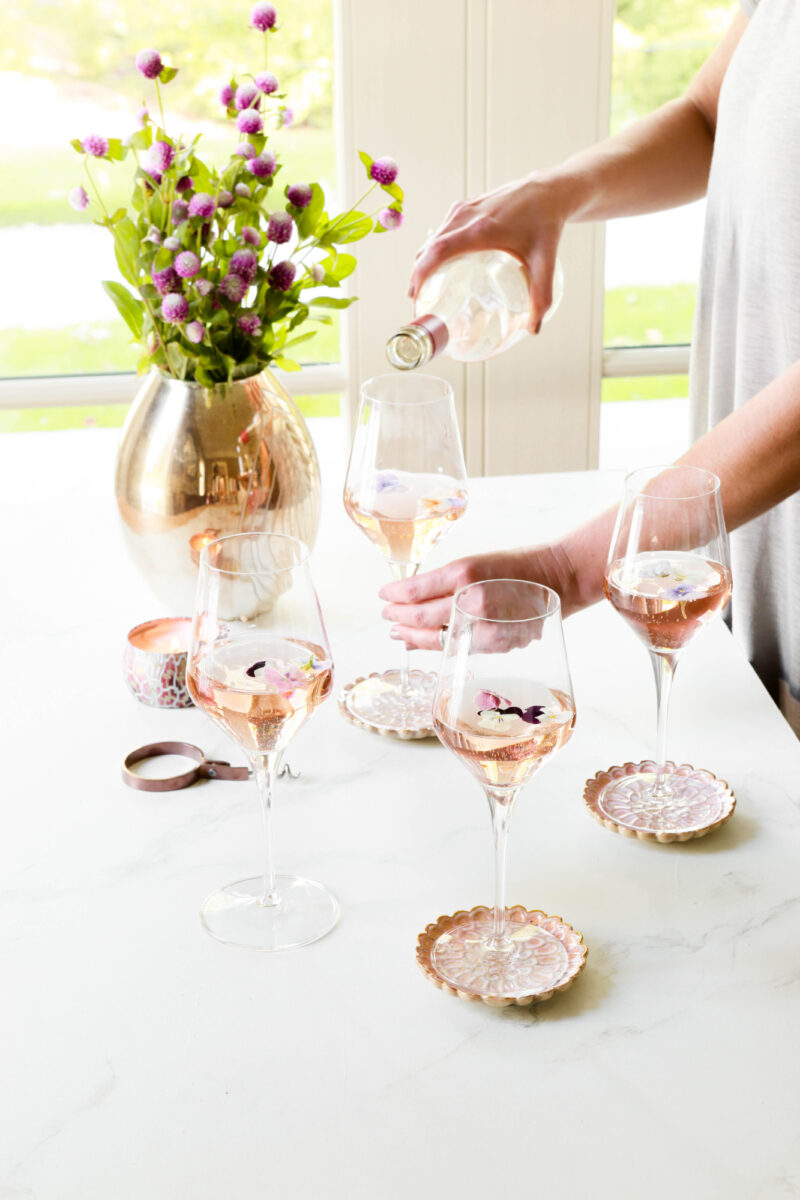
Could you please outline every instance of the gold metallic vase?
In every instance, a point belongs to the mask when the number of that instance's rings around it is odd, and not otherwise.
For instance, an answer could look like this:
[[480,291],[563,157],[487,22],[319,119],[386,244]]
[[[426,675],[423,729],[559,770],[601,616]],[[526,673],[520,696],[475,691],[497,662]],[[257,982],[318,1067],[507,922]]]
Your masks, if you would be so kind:
[[196,383],[179,381],[154,371],[147,376],[132,405],[123,428],[117,456],[115,490],[126,543],[139,570],[173,615],[192,612],[199,554],[206,542],[228,533],[266,530],[290,534],[312,546],[319,522],[320,477],[317,456],[308,428],[292,399],[267,370],[243,380],[207,389]]

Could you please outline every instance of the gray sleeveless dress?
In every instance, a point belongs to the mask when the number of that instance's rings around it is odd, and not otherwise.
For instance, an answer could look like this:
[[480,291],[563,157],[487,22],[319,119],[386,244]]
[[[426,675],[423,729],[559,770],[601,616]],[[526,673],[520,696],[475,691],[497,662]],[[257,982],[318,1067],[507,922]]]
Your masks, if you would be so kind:
[[[700,436],[800,359],[800,4],[792,0],[740,0],[751,20],[729,65],[721,91],[707,200],[706,223],[690,372],[694,436]],[[732,629],[764,683],[800,737],[800,491],[731,535],[733,594],[730,612]]]

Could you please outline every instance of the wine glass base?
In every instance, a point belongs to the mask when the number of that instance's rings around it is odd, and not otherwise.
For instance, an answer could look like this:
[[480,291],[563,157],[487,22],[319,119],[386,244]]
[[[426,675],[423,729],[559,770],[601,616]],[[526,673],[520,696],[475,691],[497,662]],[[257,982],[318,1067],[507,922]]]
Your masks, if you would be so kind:
[[627,763],[599,773],[585,784],[584,800],[591,814],[607,828],[624,835],[662,842],[684,841],[703,836],[717,828],[730,817],[735,807],[735,798],[728,784],[708,771],[670,762],[665,764],[664,789],[666,794],[655,794],[656,764],[651,759],[637,763]]
[[205,899],[200,915],[203,926],[215,939],[226,944],[257,951],[278,951],[299,948],[322,938],[336,925],[340,914],[339,902],[321,883],[289,875],[277,875],[275,880],[278,903],[263,904],[264,886],[263,876],[238,881],[214,891]]
[[492,1006],[523,1005],[549,998],[554,992],[564,990],[573,982],[585,963],[587,952],[581,935],[560,918],[518,906],[506,909],[508,930],[511,946],[507,951],[492,950],[488,944],[493,934],[493,912],[484,905],[441,918],[418,936],[417,961],[424,973],[437,987],[466,999],[479,999]]
[[405,739],[434,737],[432,707],[437,679],[436,674],[413,670],[408,671],[408,687],[402,688],[400,670],[389,670],[356,679],[344,687],[339,703],[344,716],[360,727],[370,731]]

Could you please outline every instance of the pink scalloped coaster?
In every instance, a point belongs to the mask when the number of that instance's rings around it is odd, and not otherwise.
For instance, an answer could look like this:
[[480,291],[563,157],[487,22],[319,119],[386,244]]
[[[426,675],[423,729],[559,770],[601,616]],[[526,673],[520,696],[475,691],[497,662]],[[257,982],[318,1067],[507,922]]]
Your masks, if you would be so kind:
[[[554,993],[568,989],[585,965],[588,952],[581,935],[558,916],[550,916],[539,910],[528,910],[520,905],[506,909],[512,939],[528,946],[533,945],[535,934],[544,935],[537,953],[542,980],[547,977],[547,981],[522,994],[502,995],[483,991],[478,972],[471,987],[457,987],[441,974],[432,960],[434,946],[443,935],[466,934],[465,942],[474,944],[492,928],[493,912],[487,906],[477,906],[470,910],[460,910],[451,915],[442,916],[418,935],[416,957],[420,969],[435,986],[450,995],[469,1000],[479,1000],[492,1007],[523,1006],[549,999]],[[453,955],[463,962],[464,952],[459,950],[453,938]]]
[[733,813],[736,802],[729,785],[704,769],[696,769],[689,764],[666,763],[671,777],[680,783],[680,791],[674,797],[655,802],[644,794],[643,788],[656,769],[654,760],[644,760],[638,763],[629,762],[597,773],[593,779],[587,780],[584,792],[584,801],[591,815],[606,828],[626,836],[663,843],[682,842],[705,836],[725,823]]
[[396,688],[393,684],[399,674],[395,669],[382,672],[374,672],[345,684],[338,701],[340,713],[354,725],[367,731],[404,740],[412,740],[437,737],[432,722],[432,703],[436,680],[435,673],[410,672],[426,684],[421,700],[409,711],[398,706]]

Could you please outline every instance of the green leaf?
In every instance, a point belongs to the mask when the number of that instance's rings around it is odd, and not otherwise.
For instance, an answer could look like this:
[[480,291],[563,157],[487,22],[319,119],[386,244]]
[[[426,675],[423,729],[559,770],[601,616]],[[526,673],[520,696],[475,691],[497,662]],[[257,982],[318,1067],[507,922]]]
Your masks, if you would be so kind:
[[372,159],[370,155],[363,151],[359,151],[359,157],[366,169],[368,178],[371,178],[371,168],[374,160]]
[[149,124],[130,136],[129,141],[129,145],[132,149],[139,150],[147,150],[150,146],[152,142],[152,131]]
[[165,348],[168,362],[170,369],[175,377],[182,380],[186,379],[190,361],[180,348],[177,342],[171,341],[167,343]]
[[144,310],[144,305],[119,283],[115,281],[103,281],[102,285],[106,293],[111,299],[136,340],[142,337]]
[[119,207],[110,217],[108,222],[112,225],[118,223],[121,219],[127,215],[126,209],[123,207]]
[[324,296],[308,300],[309,306],[337,309],[343,309],[349,307],[358,297],[333,297]]
[[332,246],[337,243],[347,243],[360,240],[372,231],[372,219],[361,212],[351,212],[347,216],[333,220],[328,229],[319,239],[319,244],[323,246]]
[[325,283],[338,282],[352,274],[358,264],[355,256],[345,253],[340,253],[334,258],[323,260],[321,264],[326,272]]
[[298,345],[316,336],[319,331],[317,330],[310,330],[289,339],[284,344],[285,348]]
[[123,145],[121,139],[115,138],[108,139],[109,148],[105,157],[111,161],[121,161],[126,157],[127,151],[127,147]]
[[167,84],[173,80],[179,72],[177,68],[164,65],[158,77],[160,83]]
[[83,148],[81,140],[76,138],[71,140],[70,144],[79,154],[84,155],[85,152]]
[[301,369],[300,364],[293,360],[280,355],[273,358],[273,363],[282,370],[289,372],[299,371]]
[[310,203],[296,217],[296,222],[300,238],[303,239],[315,235],[317,231],[323,211],[325,200],[323,189],[316,182],[311,185],[312,194]]
[[135,226],[129,217],[125,216],[114,225],[113,229],[116,260],[123,278],[135,288],[138,286],[139,235]]
[[208,388],[214,387],[217,381],[201,364],[195,363],[195,380],[203,386]]
[[404,199],[404,192],[396,182],[391,184],[381,185],[383,191],[390,195],[398,204],[391,206],[397,209],[397,211],[401,211],[400,204],[401,206]]

